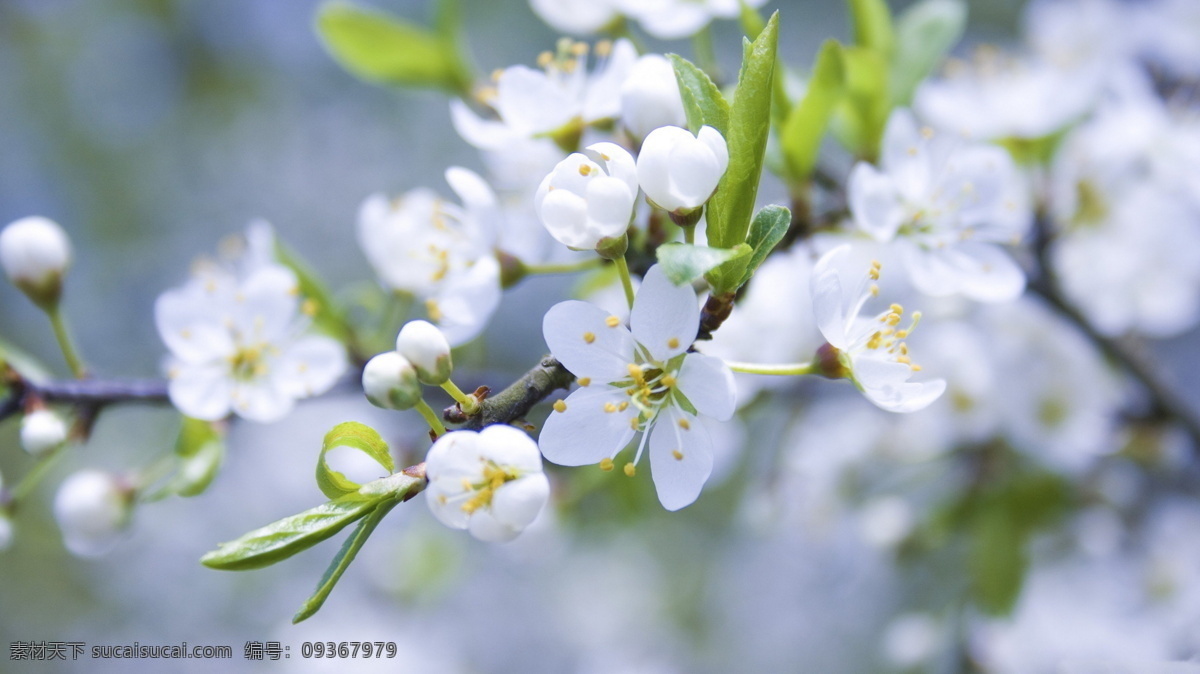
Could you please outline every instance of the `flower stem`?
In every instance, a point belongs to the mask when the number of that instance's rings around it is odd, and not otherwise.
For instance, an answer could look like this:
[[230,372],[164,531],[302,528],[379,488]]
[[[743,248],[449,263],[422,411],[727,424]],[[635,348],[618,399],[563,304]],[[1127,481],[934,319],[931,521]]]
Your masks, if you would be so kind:
[[695,244],[695,225],[683,228],[684,234],[684,239],[687,244]]
[[47,312],[58,344],[73,375],[77,378],[82,379],[86,377],[86,368],[69,334],[60,305],[56,305]]
[[418,402],[415,408],[424,418],[437,437],[439,437],[447,433],[447,429],[434,411],[422,398]]
[[772,364],[761,364],[726,361],[726,364],[732,371],[751,374],[788,376],[818,374],[818,363]]
[[634,301],[634,291],[628,265],[623,255],[615,259],[615,261],[622,283],[628,305],[632,308]]
[[441,384],[441,387],[457,401],[466,415],[471,416],[477,413],[479,409],[479,400],[473,396],[466,394],[451,380],[447,379],[447,381]]
[[64,442],[46,454],[40,457],[34,467],[10,491],[11,503],[15,504],[20,502],[27,497],[48,474],[53,466],[71,443]]
[[597,268],[603,265],[604,260],[598,257],[583,260],[578,262],[571,263],[533,265],[524,265],[525,274],[532,275],[565,274]]

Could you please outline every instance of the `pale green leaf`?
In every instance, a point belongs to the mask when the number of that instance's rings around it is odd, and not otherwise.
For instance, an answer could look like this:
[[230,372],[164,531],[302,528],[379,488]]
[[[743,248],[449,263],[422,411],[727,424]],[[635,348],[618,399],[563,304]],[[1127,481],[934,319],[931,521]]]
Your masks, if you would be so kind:
[[345,571],[353,561],[358,553],[378,524],[400,501],[387,501],[382,503],[361,520],[355,530],[347,539],[323,575],[314,593],[301,607],[292,620],[293,624],[298,623],[314,615],[321,607]]
[[379,464],[390,474],[396,469],[387,444],[373,428],[357,422],[344,422],[334,427],[325,436],[319,456],[316,471],[316,478],[318,486],[327,497],[334,499],[359,490],[361,486],[330,467],[326,460],[326,452],[338,447],[348,447],[362,451]]
[[917,87],[936,67],[962,36],[966,25],[967,8],[963,0],[923,0],[907,8],[898,18],[896,28],[896,52],[891,73],[892,100],[898,105],[908,105]]
[[677,285],[688,283],[702,276],[718,266],[737,257],[749,254],[749,248],[737,250],[725,249],[682,243],[668,243],[658,247],[656,251],[657,259],[668,279]]
[[675,54],[667,54],[674,68],[677,81],[683,101],[689,128],[693,134],[698,133],[699,129],[707,124],[725,135],[729,126],[729,104],[716,86],[705,72],[687,60]]
[[740,285],[748,281],[753,274],[775,247],[784,237],[791,223],[791,211],[785,207],[777,205],[768,205],[757,213],[750,227],[747,243],[753,251],[748,260],[746,269],[743,274]]
[[807,180],[816,164],[821,144],[830,120],[843,94],[846,78],[842,55],[842,46],[834,40],[828,40],[823,45],[818,55],[804,96],[788,115],[781,133],[781,141],[789,177],[797,182]]
[[855,43],[858,45],[875,51],[885,58],[891,56],[895,43],[894,29],[891,15],[886,0],[849,0]]

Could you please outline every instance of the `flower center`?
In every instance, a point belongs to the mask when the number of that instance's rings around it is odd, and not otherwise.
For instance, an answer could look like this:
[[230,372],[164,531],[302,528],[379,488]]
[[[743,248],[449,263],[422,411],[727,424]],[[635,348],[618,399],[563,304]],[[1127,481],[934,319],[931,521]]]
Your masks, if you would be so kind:
[[482,507],[490,506],[494,495],[495,491],[508,482],[515,480],[520,477],[514,468],[503,468],[490,461],[483,468],[483,481],[473,484],[464,477],[463,485],[466,490],[475,492],[469,499],[462,504],[462,510],[470,514]]
[[245,346],[238,349],[228,360],[233,377],[240,381],[248,381],[265,375],[268,370],[267,358],[274,348],[267,344],[258,344],[251,346]]

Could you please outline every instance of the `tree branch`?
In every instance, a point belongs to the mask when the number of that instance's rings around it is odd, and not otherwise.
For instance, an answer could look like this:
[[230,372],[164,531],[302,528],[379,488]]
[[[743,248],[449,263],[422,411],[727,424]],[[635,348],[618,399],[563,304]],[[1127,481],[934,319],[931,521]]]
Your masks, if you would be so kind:
[[506,424],[523,418],[532,408],[550,395],[555,390],[568,388],[576,378],[552,356],[544,356],[539,363],[498,394],[482,399],[479,413],[471,416],[465,415],[457,404],[447,407],[442,416],[448,423],[461,424],[464,429],[477,430],[491,424]]
[[159,404],[168,402],[167,383],[162,380],[108,380],[94,379],[36,382],[23,378],[17,377],[11,380],[9,397],[0,404],[0,420],[19,413],[29,399],[36,398],[44,401],[79,405],[96,411],[111,404],[135,402]]
[[1111,360],[1139,382],[1149,396],[1152,416],[1171,419],[1179,423],[1190,437],[1195,452],[1200,453],[1200,420],[1193,409],[1178,396],[1162,375],[1161,370],[1150,358],[1143,348],[1133,342],[1107,336],[1098,332],[1087,318],[1063,296],[1049,256],[1049,244],[1052,237],[1048,221],[1042,213],[1035,220],[1035,233],[1034,250],[1037,269],[1028,289],[1040,296],[1062,316],[1072,323]]

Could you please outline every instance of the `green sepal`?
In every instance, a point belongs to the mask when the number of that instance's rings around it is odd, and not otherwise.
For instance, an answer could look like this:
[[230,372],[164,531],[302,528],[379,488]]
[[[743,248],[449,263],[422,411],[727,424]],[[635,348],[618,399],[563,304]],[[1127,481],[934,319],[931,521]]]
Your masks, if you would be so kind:
[[358,525],[347,539],[322,576],[313,595],[307,599],[292,619],[293,624],[299,623],[315,614],[321,607],[343,574],[379,523],[400,501],[390,500],[380,504],[365,517],[359,521]]
[[677,286],[688,283],[706,274],[717,267],[734,259],[747,255],[751,252],[749,247],[734,249],[723,249],[684,243],[668,243],[657,247],[656,254],[658,261],[668,279]]
[[738,286],[745,284],[752,276],[779,242],[783,239],[791,224],[791,213],[788,208],[777,205],[768,205],[759,211],[752,222],[746,243],[752,250]]
[[908,8],[898,17],[896,24],[896,51],[891,70],[891,97],[896,105],[905,106],[909,104],[917,87],[934,69],[961,38],[965,29],[968,10],[963,0],[922,0]]
[[827,40],[820,49],[805,94],[798,104],[792,108],[783,125],[780,138],[789,178],[793,181],[804,182],[810,177],[815,167],[822,141],[832,116],[842,98],[846,77],[842,54],[842,47],[836,40]]
[[337,447],[349,447],[362,451],[382,466],[388,474],[393,473],[395,469],[388,445],[373,428],[357,422],[344,422],[336,426],[327,433],[323,441],[316,468],[316,478],[318,486],[327,497],[334,499],[359,491],[361,485],[349,479],[343,474],[329,467],[326,461],[326,453]]
[[[765,28],[753,42],[744,40],[743,59],[734,100],[730,108],[728,133],[724,134],[729,153],[729,165],[706,209],[706,232],[709,244],[715,247],[732,249],[745,241],[756,199],[770,129],[772,99],[778,35],[778,11],[770,17]],[[723,271],[717,270],[710,279],[714,286],[725,287],[733,285],[741,277],[726,278]]]
[[714,128],[725,136],[729,126],[730,105],[708,75],[701,69],[677,54],[668,54],[667,57],[672,63],[683,102],[689,130],[694,134],[698,133],[700,128],[706,125]]
[[221,570],[244,570],[261,568],[276,563],[327,539],[376,508],[386,495],[365,495],[354,493],[330,501],[304,512],[288,517],[247,533],[233,541],[220,544],[217,549],[206,553],[199,561],[208,567]]
[[333,0],[322,5],[316,15],[316,30],[322,42],[333,58],[350,73],[366,81],[381,84],[443,89],[454,93],[469,94],[473,78],[466,64],[457,35],[457,13],[453,4],[442,3],[438,18],[438,31],[433,31],[378,10],[357,6],[343,0]]

